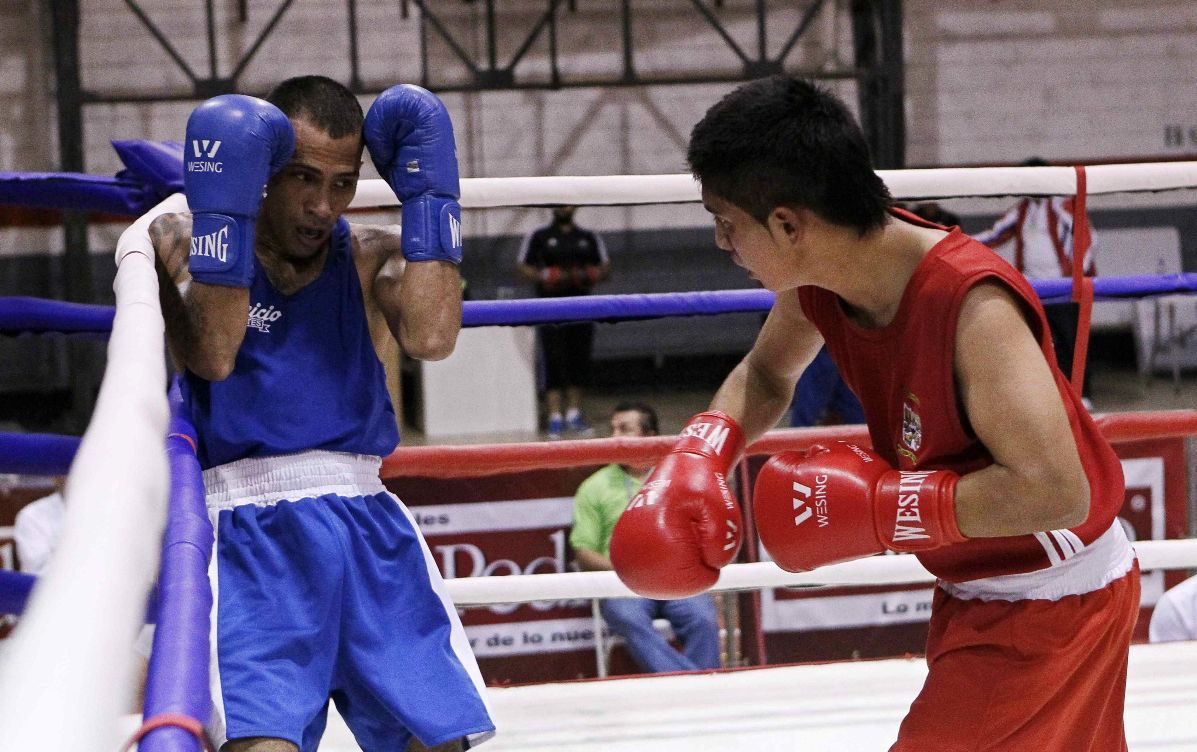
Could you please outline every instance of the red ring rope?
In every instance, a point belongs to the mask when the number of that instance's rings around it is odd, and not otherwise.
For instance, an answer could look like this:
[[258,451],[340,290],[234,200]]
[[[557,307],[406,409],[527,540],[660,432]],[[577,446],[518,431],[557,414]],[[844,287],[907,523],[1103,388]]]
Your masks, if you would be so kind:
[[[661,458],[673,447],[675,436],[658,436],[643,438],[616,438],[501,444],[400,447],[384,459],[380,474],[383,479],[402,477],[448,478],[477,477],[504,473],[616,463],[632,463]],[[1169,411],[1114,413],[1095,416],[1096,423],[1109,441],[1118,442],[1197,435],[1197,410],[1175,410]],[[818,443],[840,440],[869,441],[866,428],[861,425],[777,430],[770,432],[747,448],[747,455],[773,454],[780,451],[802,449]]]

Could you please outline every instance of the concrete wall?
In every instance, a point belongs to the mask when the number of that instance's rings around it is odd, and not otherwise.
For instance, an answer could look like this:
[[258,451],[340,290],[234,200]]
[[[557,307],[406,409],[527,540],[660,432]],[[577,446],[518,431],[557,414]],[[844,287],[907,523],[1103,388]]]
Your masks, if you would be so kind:
[[[908,163],[912,166],[1014,163],[1033,153],[1055,160],[1080,162],[1168,158],[1197,153],[1197,7],[1183,2],[1121,0],[1089,12],[1045,0],[1003,0],[977,5],[910,0],[904,4],[907,74]],[[684,171],[684,147],[690,127],[732,84],[444,94],[454,119],[463,176],[668,173]],[[44,2],[6,3],[0,14],[0,170],[55,170],[52,58]],[[187,90],[188,77],[121,0],[89,0],[82,4],[81,55],[85,90],[140,95]],[[241,89],[261,94],[282,76],[319,71],[346,81],[349,75],[345,4],[297,0],[243,68]],[[734,73],[739,65],[729,46],[685,0],[664,0],[636,13],[636,70],[645,76],[691,72]],[[419,15],[401,18],[401,2],[359,1],[361,79],[371,86],[419,79]],[[88,171],[111,174],[121,167],[107,141],[114,138],[179,138],[192,101],[155,104],[87,105],[84,125]],[[563,74],[572,80],[621,70],[617,2],[577,0],[575,13],[562,6],[559,22]],[[202,4],[175,0],[140,0],[149,21],[163,31],[188,69],[203,77],[210,69]],[[792,70],[830,69],[850,65],[849,30],[843,1],[827,3],[787,61]],[[252,2],[244,24],[235,15],[237,2],[217,2],[216,73],[225,76],[243,62],[278,5]],[[695,226],[706,221],[696,206],[591,211],[590,223],[607,230]],[[438,20],[474,60],[485,62],[483,3],[433,3]],[[543,12],[544,2],[501,2],[502,31],[498,39],[498,62],[509,61]],[[541,215],[519,210],[477,212],[465,225],[475,236],[518,235],[538,223]],[[737,45],[752,54],[757,43],[751,3],[727,1],[718,13]],[[428,44],[434,86],[465,82],[468,71],[445,42],[433,34]],[[522,79],[548,80],[548,45],[542,33],[515,70]],[[775,55],[797,23],[799,11],[774,9],[766,47]],[[57,243],[53,233],[41,241],[0,232],[0,253],[43,251]],[[852,82],[833,86],[855,107]]]
[[1076,4],[1029,0],[1006,0],[984,3],[941,3],[919,0],[906,3],[907,105],[910,165],[1013,163],[1033,154],[1065,162],[1150,159],[1197,154],[1197,3],[1141,0]]

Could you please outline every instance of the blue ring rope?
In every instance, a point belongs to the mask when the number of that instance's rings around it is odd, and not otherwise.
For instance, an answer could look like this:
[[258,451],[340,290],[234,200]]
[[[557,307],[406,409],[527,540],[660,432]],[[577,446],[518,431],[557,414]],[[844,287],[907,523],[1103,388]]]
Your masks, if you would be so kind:
[[[463,327],[512,326],[587,321],[611,322],[681,316],[700,316],[768,311],[774,300],[773,293],[761,289],[716,291],[612,295],[591,295],[572,297],[504,300],[468,301],[463,304]],[[0,334],[38,333],[103,334],[111,331],[114,308],[106,306],[69,303],[27,297],[0,297]],[[1114,301],[1161,295],[1197,292],[1197,272],[1156,276],[1097,277],[1093,279],[1095,300]],[[1071,279],[1030,279],[1031,284],[1044,303],[1064,302],[1071,298]]]
[[[210,656],[210,622],[213,600],[208,571],[214,540],[213,528],[207,513],[202,472],[195,453],[195,429],[184,415],[181,395],[177,382],[170,389],[171,422],[166,443],[171,475],[171,491],[158,580],[158,620],[146,681],[143,717],[149,719],[164,713],[180,713],[203,722],[209,715],[212,701],[208,679]],[[197,741],[189,732],[173,726],[163,726],[149,732],[139,744],[141,752],[170,752],[199,748]]]

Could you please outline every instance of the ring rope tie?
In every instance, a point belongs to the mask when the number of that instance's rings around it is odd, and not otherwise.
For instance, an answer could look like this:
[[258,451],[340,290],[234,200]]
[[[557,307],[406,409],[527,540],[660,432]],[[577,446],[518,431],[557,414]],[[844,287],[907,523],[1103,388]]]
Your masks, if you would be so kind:
[[1086,257],[1091,245],[1091,228],[1086,208],[1087,178],[1084,165],[1076,165],[1077,185],[1074,208],[1072,279],[1072,300],[1079,304],[1077,329],[1073,350],[1072,371],[1069,375],[1073,389],[1078,397],[1082,395],[1088,351],[1094,295],[1094,280],[1084,274]]
[[141,742],[148,734],[160,728],[173,727],[187,732],[196,738],[205,752],[216,752],[204,729],[203,725],[197,720],[181,713],[165,712],[145,720],[122,748],[122,752],[128,752]]

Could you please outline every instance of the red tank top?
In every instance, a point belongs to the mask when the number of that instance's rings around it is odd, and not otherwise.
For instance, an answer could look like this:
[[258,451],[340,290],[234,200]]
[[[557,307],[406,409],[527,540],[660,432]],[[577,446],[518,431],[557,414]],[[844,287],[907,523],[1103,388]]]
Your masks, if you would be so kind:
[[[958,315],[967,291],[982,281],[1002,283],[1020,303],[1054,375],[1090,485],[1090,514],[1084,523],[1070,530],[1000,538],[980,538],[918,554],[923,566],[940,578],[953,582],[1039,570],[1066,560],[1108,530],[1123,502],[1124,484],[1120,462],[1057,366],[1050,335],[1041,304],[1025,278],[990,249],[955,229],[926,254],[910,279],[893,320],[883,328],[863,328],[848,318],[837,294],[812,286],[800,287],[799,296],[805,314],[821,332],[844,380],[861,399],[874,450],[899,469],[949,469],[964,475],[990,465],[994,459],[973,433],[960,401],[954,370],[955,337]],[[902,220],[923,226],[938,227],[907,214],[894,212]]]

